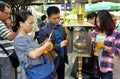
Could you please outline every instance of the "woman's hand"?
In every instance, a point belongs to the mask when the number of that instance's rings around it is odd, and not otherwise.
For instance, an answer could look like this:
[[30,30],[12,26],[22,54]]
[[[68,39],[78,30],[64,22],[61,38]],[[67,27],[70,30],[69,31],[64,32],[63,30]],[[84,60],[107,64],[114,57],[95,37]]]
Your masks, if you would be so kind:
[[46,49],[47,48],[51,47],[50,46],[51,40],[50,39],[46,39],[45,42]]
[[44,52],[44,54],[46,54],[53,49],[53,44],[50,39],[46,39],[46,43],[44,43],[48,45]]
[[103,45],[102,48],[103,50],[108,52],[109,54],[111,50],[110,51],[110,47]]

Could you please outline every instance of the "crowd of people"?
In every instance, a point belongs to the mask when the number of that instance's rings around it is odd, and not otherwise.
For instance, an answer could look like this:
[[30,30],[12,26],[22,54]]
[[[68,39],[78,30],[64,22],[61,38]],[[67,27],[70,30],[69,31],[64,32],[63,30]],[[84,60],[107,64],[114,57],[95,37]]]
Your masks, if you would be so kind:
[[[10,5],[2,1],[0,1],[0,42],[10,54],[14,51],[12,50],[15,49],[15,51],[18,57],[20,65],[21,72],[20,75],[20,79],[65,79],[65,71],[66,65],[64,64],[68,64],[67,48],[68,42],[66,39],[67,35],[66,31],[62,24],[60,24],[60,11],[58,7],[52,6],[48,7],[46,11],[47,15],[44,15],[41,17],[42,21],[39,27],[39,31],[37,33],[37,41],[31,37],[28,33],[30,33],[32,30],[34,26],[34,19],[33,14],[29,11],[25,10],[21,10],[16,16],[14,28],[11,28],[11,19],[10,15],[11,11]],[[120,37],[120,33],[116,26],[115,22],[109,11],[105,10],[101,10],[96,13],[95,12],[89,13],[87,17],[87,21],[95,26],[92,30],[92,35],[91,39],[93,47],[93,49],[95,48],[96,44],[98,41],[102,41],[103,46],[99,49],[98,60],[99,72],[100,76],[96,78],[90,75],[90,79],[115,79],[113,78],[114,64],[114,59],[113,61],[114,56],[116,56],[120,54],[120,40],[119,42]],[[2,49],[1,47],[0,50],[0,79],[15,79],[15,71],[10,61],[9,56],[6,55]],[[48,57],[47,59],[46,54],[54,52],[58,55],[57,56],[52,62]],[[15,28],[17,30],[12,30]],[[53,54],[48,54],[51,55]]]

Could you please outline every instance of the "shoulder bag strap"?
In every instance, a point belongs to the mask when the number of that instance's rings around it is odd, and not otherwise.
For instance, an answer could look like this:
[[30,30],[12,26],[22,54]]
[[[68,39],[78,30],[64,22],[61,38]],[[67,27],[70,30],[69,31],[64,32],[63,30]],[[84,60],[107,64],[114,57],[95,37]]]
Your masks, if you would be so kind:
[[8,51],[4,48],[2,44],[0,44],[0,46],[4,52],[8,55],[9,55]]

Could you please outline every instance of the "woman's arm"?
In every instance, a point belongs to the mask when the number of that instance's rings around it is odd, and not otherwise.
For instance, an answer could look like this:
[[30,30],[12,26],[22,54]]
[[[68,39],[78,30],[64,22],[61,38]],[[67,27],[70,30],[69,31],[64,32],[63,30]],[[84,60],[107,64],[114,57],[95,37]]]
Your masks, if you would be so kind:
[[35,49],[35,50],[30,51],[28,55],[30,58],[36,59],[37,58],[44,53],[45,49],[49,47],[50,45],[50,41],[47,41],[45,44],[40,47]]

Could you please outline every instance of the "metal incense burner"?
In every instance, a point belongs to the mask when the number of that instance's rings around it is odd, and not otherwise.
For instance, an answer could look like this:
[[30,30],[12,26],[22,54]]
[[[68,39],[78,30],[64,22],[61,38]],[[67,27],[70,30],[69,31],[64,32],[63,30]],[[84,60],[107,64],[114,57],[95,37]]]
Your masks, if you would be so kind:
[[77,17],[78,17],[77,21],[73,21],[66,24],[64,24],[64,26],[67,30],[69,46],[68,44],[68,52],[69,50],[68,56],[77,56],[78,60],[78,73],[77,77],[78,79],[82,79],[82,72],[81,74],[82,66],[82,57],[90,57],[91,51],[91,32],[93,25],[89,23],[84,21],[84,19],[83,14],[78,14]]

